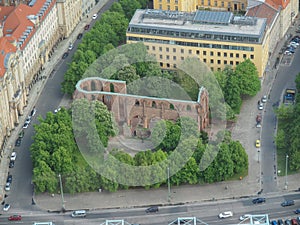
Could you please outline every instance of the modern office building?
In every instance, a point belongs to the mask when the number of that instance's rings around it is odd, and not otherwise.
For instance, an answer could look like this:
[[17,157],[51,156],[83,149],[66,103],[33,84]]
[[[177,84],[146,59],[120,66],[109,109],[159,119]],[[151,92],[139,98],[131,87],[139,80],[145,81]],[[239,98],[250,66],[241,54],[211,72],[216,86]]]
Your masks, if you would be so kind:
[[155,56],[161,67],[165,69],[175,69],[179,63],[189,57],[196,57],[205,63],[214,71],[223,69],[227,66],[234,67],[246,59],[250,59],[256,66],[260,77],[264,75],[266,66],[268,61],[269,44],[269,34],[267,28],[267,19],[252,17],[244,17],[234,16],[232,12],[198,11],[190,13],[174,11],[151,10],[137,10],[132,19],[127,30],[127,43],[143,42],[151,55]]
[[189,12],[193,12],[200,9],[219,10],[224,11],[241,12],[246,11],[247,7],[247,0],[154,0],[153,5],[154,9],[163,10],[180,11]]

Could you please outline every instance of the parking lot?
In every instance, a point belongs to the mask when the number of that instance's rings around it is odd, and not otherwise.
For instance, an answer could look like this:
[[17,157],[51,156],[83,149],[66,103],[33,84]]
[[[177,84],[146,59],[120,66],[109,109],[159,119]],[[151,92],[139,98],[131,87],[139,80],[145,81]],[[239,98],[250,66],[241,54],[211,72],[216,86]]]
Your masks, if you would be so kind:
[[290,40],[281,50],[281,54],[283,54],[282,60],[281,61],[281,65],[286,66],[290,66],[293,60],[295,51],[298,49],[300,41],[300,36],[295,36],[290,39]]

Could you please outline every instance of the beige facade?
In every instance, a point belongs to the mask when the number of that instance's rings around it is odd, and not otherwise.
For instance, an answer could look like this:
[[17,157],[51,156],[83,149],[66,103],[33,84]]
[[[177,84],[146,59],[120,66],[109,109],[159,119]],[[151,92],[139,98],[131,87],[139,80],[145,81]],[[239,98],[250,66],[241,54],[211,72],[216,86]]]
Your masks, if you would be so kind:
[[[21,67],[20,58],[18,57],[19,53],[6,52],[4,58],[5,56],[5,64],[4,64],[6,72],[0,77],[0,103],[1,107],[0,122],[0,145],[2,149],[4,145],[11,132],[19,122],[19,116],[23,114],[23,109],[26,104],[27,99],[26,95],[25,84],[25,78]],[[1,38],[0,42],[3,43],[5,42],[7,46],[11,45],[3,38]]]
[[[127,32],[127,43],[132,43],[143,42],[151,55],[155,56],[161,67],[165,69],[176,69],[178,65],[188,57],[195,57],[205,63],[213,71],[221,70],[228,66],[234,67],[246,59],[250,59],[256,66],[260,77],[264,75],[268,61],[269,45],[269,34],[266,28],[266,19],[258,18],[251,18],[246,22],[247,18],[235,17],[229,12],[217,12],[199,11],[196,13],[189,13],[181,14],[179,11],[177,19],[175,12],[168,14],[168,12],[157,12],[149,10],[137,10],[130,23]],[[227,19],[223,20],[208,21],[208,17],[214,19],[218,17]],[[232,20],[236,22],[233,23],[227,22]]]
[[60,34],[61,38],[65,38],[69,37],[79,22],[81,18],[82,14],[82,0],[57,0],[57,17],[59,26]]
[[95,4],[95,0],[82,0],[82,17],[88,16],[87,14],[89,13],[94,6]]
[[208,9],[215,10],[230,11],[235,12],[246,11],[247,5],[247,0],[236,0],[238,1],[230,0],[155,0],[153,1],[154,7],[154,9],[164,10],[179,11],[189,12],[193,12],[199,9]]

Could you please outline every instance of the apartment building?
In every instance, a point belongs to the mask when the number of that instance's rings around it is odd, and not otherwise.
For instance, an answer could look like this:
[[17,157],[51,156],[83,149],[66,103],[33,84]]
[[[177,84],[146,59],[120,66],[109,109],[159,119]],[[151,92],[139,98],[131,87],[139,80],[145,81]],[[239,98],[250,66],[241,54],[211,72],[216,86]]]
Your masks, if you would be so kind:
[[59,26],[60,35],[63,39],[69,37],[77,25],[79,23],[82,16],[82,0],[58,0],[56,1],[57,5],[57,18]]
[[247,0],[154,0],[153,3],[154,9],[163,10],[179,11],[190,12],[194,12],[197,10],[203,9],[216,10],[226,11],[239,12],[246,11],[248,4],[247,5]]
[[88,14],[94,6],[96,4],[95,0],[82,0],[82,17],[88,16]]
[[143,42],[147,47],[149,54],[155,56],[161,67],[165,69],[176,69],[178,64],[189,57],[196,57],[210,67],[212,71],[221,70],[228,66],[234,67],[246,59],[250,59],[256,66],[260,77],[264,75],[268,59],[269,47],[269,36],[266,27],[268,21],[264,18],[234,16],[232,12],[198,11],[190,13],[186,12],[154,10],[146,9],[148,10],[137,10],[134,15],[130,23],[126,33],[127,43],[132,43]]

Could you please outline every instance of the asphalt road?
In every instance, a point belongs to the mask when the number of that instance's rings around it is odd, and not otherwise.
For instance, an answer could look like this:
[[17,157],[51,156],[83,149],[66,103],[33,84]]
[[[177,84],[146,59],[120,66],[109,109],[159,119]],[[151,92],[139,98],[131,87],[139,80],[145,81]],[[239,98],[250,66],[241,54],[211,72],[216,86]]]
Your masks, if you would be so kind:
[[[86,218],[70,218],[71,211],[64,214],[47,213],[37,214],[32,213],[30,214],[24,214],[22,221],[16,222],[19,224],[31,224],[35,221],[43,222],[50,221],[54,222],[56,225],[79,224],[100,224],[107,220],[112,220],[123,219],[131,223],[137,223],[145,225],[159,225],[168,224],[180,217],[195,217],[208,224],[220,224],[222,220],[222,224],[235,224],[239,223],[239,216],[246,214],[258,215],[261,214],[269,214],[270,220],[282,218],[284,219],[294,217],[293,210],[300,208],[300,193],[290,194],[291,195],[266,198],[266,203],[257,205],[253,205],[251,201],[253,199],[245,199],[225,201],[215,202],[211,202],[204,204],[187,205],[167,207],[160,207],[158,213],[153,213],[147,214],[143,208],[133,209],[122,209],[98,211],[92,211],[88,213]],[[218,214],[225,211],[230,211],[235,215],[231,218],[219,220]],[[295,199],[295,205],[288,207],[281,207],[280,205],[283,200]],[[9,223],[7,219],[9,217],[1,216],[0,219],[0,225]],[[10,224],[17,223],[15,222],[10,222]]]
[[[276,168],[277,161],[276,154],[276,150],[274,142],[274,137],[276,129],[277,121],[275,113],[274,114],[273,104],[276,104],[277,102],[282,103],[283,99],[284,90],[287,88],[295,88],[295,80],[296,76],[300,71],[300,51],[298,48],[294,55],[291,65],[284,65],[280,64],[277,75],[270,93],[270,98],[265,105],[265,110],[263,118],[263,125],[261,135],[261,149],[260,156],[261,154],[262,187],[264,193],[278,191],[277,182],[277,166]],[[281,173],[285,173],[285,171],[281,171]]]

